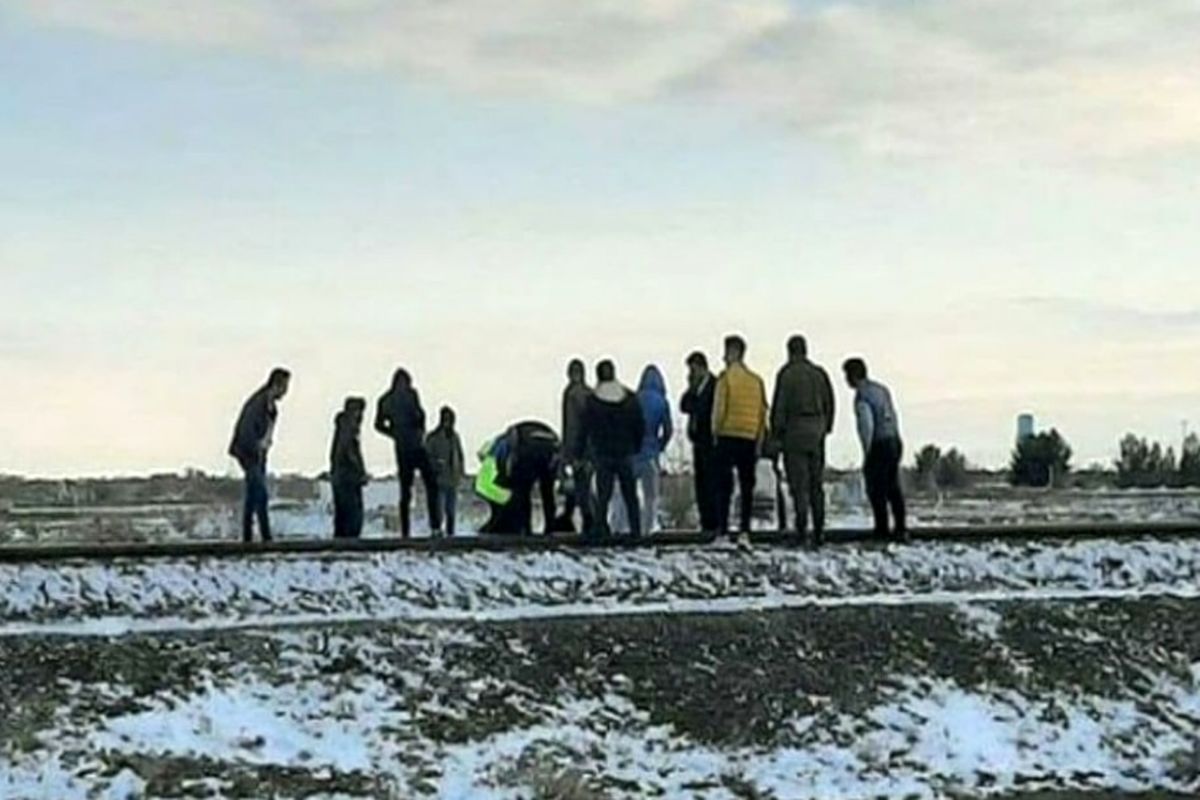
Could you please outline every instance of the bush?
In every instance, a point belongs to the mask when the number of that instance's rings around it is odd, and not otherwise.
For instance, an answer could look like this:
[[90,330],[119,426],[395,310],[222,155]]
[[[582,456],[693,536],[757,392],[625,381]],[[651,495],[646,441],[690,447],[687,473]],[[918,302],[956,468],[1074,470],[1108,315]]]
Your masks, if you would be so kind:
[[935,445],[930,444],[922,448],[915,457],[913,476],[918,488],[928,491],[964,488],[969,483],[968,468],[966,457],[954,448],[944,453]]
[[1151,443],[1130,433],[1120,442],[1120,455],[1115,464],[1117,475],[1117,486],[1121,488],[1153,488],[1179,485],[1180,471],[1177,467],[1175,454],[1172,448],[1163,449],[1159,443]]
[[1014,486],[1045,487],[1060,485],[1070,470],[1070,462],[1073,452],[1070,446],[1055,428],[1047,433],[1040,433],[1020,441],[1013,453],[1010,465],[1010,481]]

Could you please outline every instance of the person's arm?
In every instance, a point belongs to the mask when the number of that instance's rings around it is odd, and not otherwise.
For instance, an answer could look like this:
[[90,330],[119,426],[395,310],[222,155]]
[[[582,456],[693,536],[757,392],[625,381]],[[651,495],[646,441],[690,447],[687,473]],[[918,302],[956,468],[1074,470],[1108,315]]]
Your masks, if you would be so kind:
[[683,394],[680,403],[680,412],[689,416],[695,413],[698,397],[697,387],[689,386],[688,390]]
[[659,443],[660,451],[665,452],[671,441],[674,435],[674,426],[672,418],[671,409],[669,403],[663,402],[664,416]]
[[714,393],[712,416],[712,426],[713,436],[717,437],[723,428],[727,407],[728,383],[725,376],[718,378],[715,386]]
[[375,430],[379,433],[393,439],[393,422],[388,409],[388,394],[379,399],[377,403],[374,425]]
[[869,403],[862,399],[856,399],[855,408],[857,419],[857,427],[860,440],[863,449],[864,459],[869,452],[874,439],[874,417]]
[[629,403],[629,433],[634,453],[639,452],[646,433],[646,419],[640,403],[635,396],[631,396]]
[[462,443],[461,437],[456,433],[454,437],[454,450],[457,461],[454,472],[455,482],[455,486],[457,487],[465,473],[465,455]]
[[770,419],[772,432],[777,438],[782,439],[786,432],[786,423],[790,413],[790,409],[788,401],[791,394],[785,388],[785,373],[781,370],[776,379],[775,389],[771,405],[771,415]]
[[760,377],[758,380],[758,386],[760,394],[760,401],[757,440],[760,449],[769,433],[768,420],[769,408],[766,397],[765,383]]
[[357,482],[361,485],[365,485],[369,483],[369,479],[361,447],[361,441],[357,436],[352,439],[350,446],[350,456],[353,472]]
[[832,384],[827,372],[822,369],[822,388],[825,400],[827,421],[826,434],[832,434],[834,427],[836,408],[836,402]]

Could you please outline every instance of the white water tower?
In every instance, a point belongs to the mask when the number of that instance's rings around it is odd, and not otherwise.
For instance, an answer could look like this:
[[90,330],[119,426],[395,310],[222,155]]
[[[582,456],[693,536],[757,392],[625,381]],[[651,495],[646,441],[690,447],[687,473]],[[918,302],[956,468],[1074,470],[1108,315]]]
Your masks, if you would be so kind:
[[1017,443],[1019,444],[1028,439],[1033,438],[1036,432],[1034,415],[1027,413],[1023,413],[1018,416],[1017,421]]

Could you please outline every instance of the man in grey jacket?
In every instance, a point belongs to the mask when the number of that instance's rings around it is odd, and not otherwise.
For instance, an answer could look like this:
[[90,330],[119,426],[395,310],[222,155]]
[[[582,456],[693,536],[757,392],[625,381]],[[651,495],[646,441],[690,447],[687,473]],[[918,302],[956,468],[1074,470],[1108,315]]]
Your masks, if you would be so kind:
[[826,371],[808,359],[807,342],[803,336],[795,335],[788,340],[788,361],[777,376],[772,408],[771,431],[777,446],[781,449],[794,508],[796,535],[805,536],[810,508],[812,513],[815,545],[822,544],[825,525],[825,498],[823,482],[826,460],[826,438],[833,430],[835,407],[832,384]]
[[850,358],[843,366],[847,382],[855,391],[855,407],[858,431],[864,454],[864,473],[867,493],[873,512],[875,533],[886,538],[889,532],[888,519],[889,506],[894,520],[895,538],[907,542],[906,507],[899,480],[903,449],[897,412],[890,392],[883,384],[869,379],[866,363],[861,358]]

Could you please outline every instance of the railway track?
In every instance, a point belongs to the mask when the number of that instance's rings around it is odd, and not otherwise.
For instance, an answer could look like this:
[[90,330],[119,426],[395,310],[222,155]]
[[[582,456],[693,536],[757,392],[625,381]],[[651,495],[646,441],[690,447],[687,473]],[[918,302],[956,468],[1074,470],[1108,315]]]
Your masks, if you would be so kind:
[[[544,551],[562,549],[594,550],[672,546],[701,546],[714,543],[714,536],[697,531],[676,530],[662,532],[633,541],[619,537],[598,541],[585,541],[573,534],[545,536],[466,536],[444,539],[369,539],[342,541],[326,539],[288,539],[268,543],[215,540],[180,541],[151,543],[71,543],[48,545],[0,545],[0,564],[193,558],[240,558],[244,557],[407,552],[448,553],[486,551]],[[1143,523],[1081,522],[1009,525],[981,525],[919,528],[912,531],[913,541],[982,542],[992,540],[1016,541],[1118,538],[1200,538],[1200,520],[1190,521]],[[877,542],[871,530],[837,529],[826,532],[829,545]],[[751,543],[758,546],[795,546],[795,537],[778,532],[760,531],[752,534]]]

